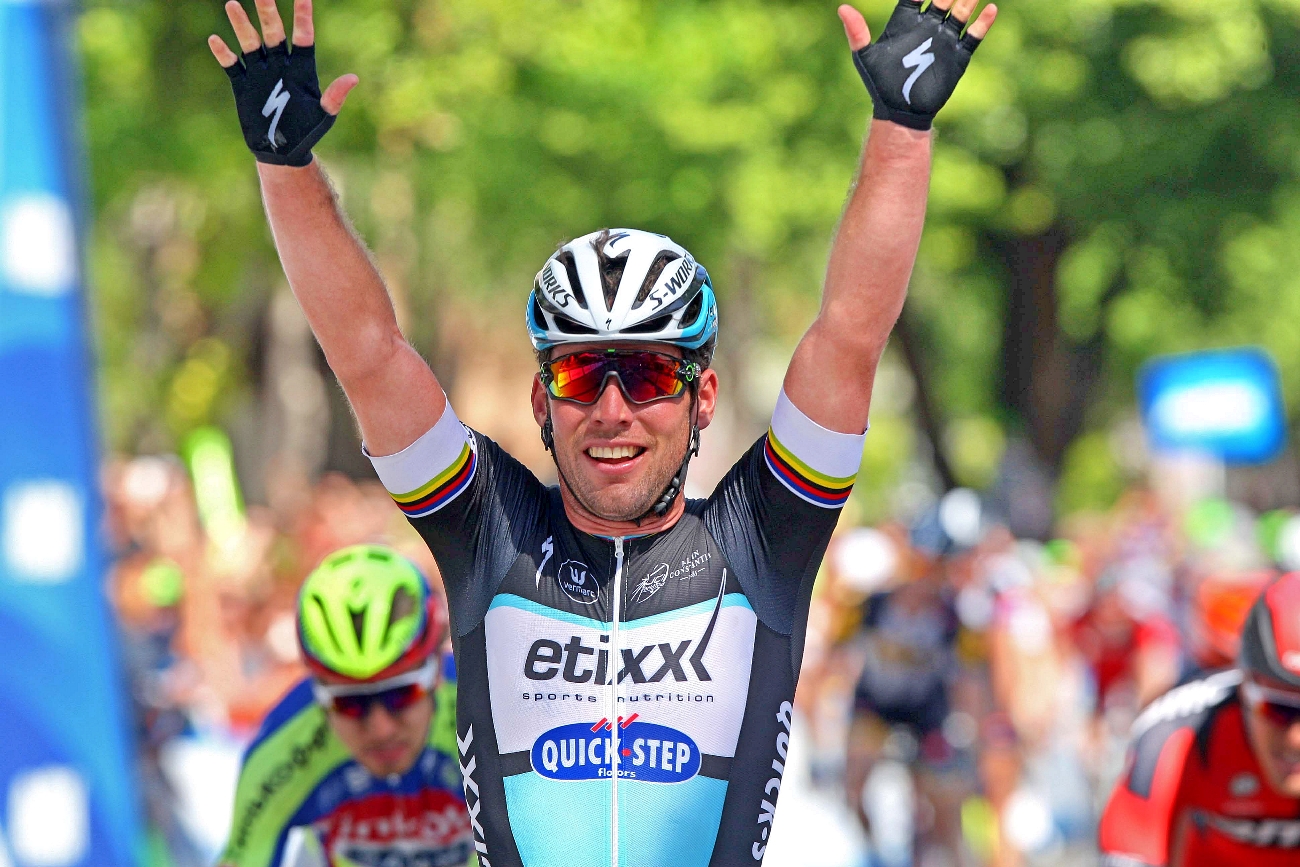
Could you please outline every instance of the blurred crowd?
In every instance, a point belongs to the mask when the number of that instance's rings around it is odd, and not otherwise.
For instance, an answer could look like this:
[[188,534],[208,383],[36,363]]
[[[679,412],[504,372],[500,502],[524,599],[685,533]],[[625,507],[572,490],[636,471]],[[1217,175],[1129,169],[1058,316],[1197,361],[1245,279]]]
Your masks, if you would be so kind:
[[1062,521],[1049,541],[1016,539],[972,490],[956,489],[910,523],[843,530],[833,542],[814,601],[798,702],[809,720],[813,788],[842,794],[844,808],[858,821],[873,866],[1096,864],[1095,824],[1123,764],[1131,722],[1143,706],[1198,670],[1232,665],[1241,622],[1259,590],[1286,563],[1298,525],[1293,514],[1278,511],[1258,517],[1239,504],[1212,497],[1173,509],[1147,490],[1131,489],[1106,513],[1076,515]]
[[178,458],[150,456],[110,463],[105,472],[105,499],[115,564],[109,589],[118,617],[131,698],[150,839],[150,865],[212,865],[228,827],[240,751],[255,732],[262,717],[305,672],[299,660],[294,620],[297,589],[303,578],[330,550],[365,541],[382,541],[397,548],[437,579],[432,557],[378,482],[358,484],[339,474],[328,474],[313,484],[286,478],[287,495],[268,497],[278,508],[250,507],[216,528],[200,507],[190,470]]
[[[833,539],[813,598],[799,691],[798,782],[782,791],[784,830],[768,856],[778,867],[796,864],[947,867],[1095,863],[1095,822],[1122,765],[1129,725],[1143,705],[1198,669],[1232,664],[1238,626],[1259,587],[1283,566],[1300,533],[1300,519],[1282,512],[1256,516],[1239,504],[1211,498],[1174,511],[1147,490],[1131,489],[1106,513],[1075,515],[1061,522],[1050,541],[1017,539],[975,491],[956,489],[911,520],[872,527],[843,526]],[[277,507],[238,507],[236,520],[215,528],[181,459],[142,456],[108,465],[106,496],[115,563],[110,589],[120,622],[151,835],[151,865],[210,865],[225,833],[240,749],[277,698],[304,673],[297,654],[293,611],[297,587],[309,570],[334,548],[367,540],[391,543],[437,578],[430,554],[379,484],[328,474],[315,483],[285,481],[292,495],[268,497]]]

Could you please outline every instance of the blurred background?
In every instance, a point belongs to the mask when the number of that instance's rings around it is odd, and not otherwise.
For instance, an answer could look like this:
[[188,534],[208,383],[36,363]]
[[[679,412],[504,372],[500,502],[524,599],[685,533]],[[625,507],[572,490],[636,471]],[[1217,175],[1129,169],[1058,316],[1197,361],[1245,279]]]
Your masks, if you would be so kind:
[[[1235,627],[1258,587],[1279,570],[1300,568],[1300,476],[1293,421],[1300,389],[1300,7],[1291,0],[1010,0],[938,125],[929,218],[907,305],[879,373],[862,471],[819,580],[800,689],[796,744],[768,865],[1093,864],[1096,815],[1120,766],[1129,722],[1143,704],[1192,671],[1232,660]],[[262,715],[301,673],[291,620],[297,582],[334,546],[383,539],[437,571],[363,460],[349,412],[287,288],[270,241],[227,84],[203,40],[229,31],[219,0],[0,0],[0,630],[9,659],[0,674],[0,866],[210,865],[225,836],[240,751]],[[385,275],[407,335],[433,364],[462,418],[553,479],[526,401],[532,368],[521,308],[536,269],[559,242],[602,226],[631,225],[672,235],[709,267],[720,296],[722,401],[687,488],[703,496],[765,427],[789,356],[816,309],[824,262],[870,111],[831,2],[786,0],[317,0],[318,62],[324,78],[355,71],[362,80],[318,153]],[[875,0],[861,7],[878,33],[891,4]]]

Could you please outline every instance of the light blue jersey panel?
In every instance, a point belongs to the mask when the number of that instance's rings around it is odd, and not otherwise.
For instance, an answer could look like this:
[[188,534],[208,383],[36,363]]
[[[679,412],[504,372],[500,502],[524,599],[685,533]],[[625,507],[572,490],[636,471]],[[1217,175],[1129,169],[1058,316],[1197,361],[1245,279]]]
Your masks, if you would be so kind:
[[625,780],[619,782],[620,807],[619,812],[619,867],[706,867],[713,852],[728,785],[727,781],[700,776],[681,783],[662,784]]
[[[609,814],[611,786],[604,780],[554,782],[532,772],[505,778],[507,808],[524,867],[606,867],[610,862]],[[620,867],[706,867],[712,854],[728,785],[726,781],[698,776],[680,784],[660,784],[623,780],[618,784],[621,801],[619,831]]]
[[607,781],[598,780],[555,782],[531,772],[507,777],[504,781],[507,810],[522,862],[527,867],[607,867],[610,863],[610,837],[611,787]]

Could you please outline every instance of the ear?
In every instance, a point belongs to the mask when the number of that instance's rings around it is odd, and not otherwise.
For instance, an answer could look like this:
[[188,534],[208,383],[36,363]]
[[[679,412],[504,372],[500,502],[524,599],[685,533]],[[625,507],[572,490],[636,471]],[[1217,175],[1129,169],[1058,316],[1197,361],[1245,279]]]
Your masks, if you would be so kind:
[[713,419],[716,410],[718,387],[718,377],[716,371],[712,368],[707,368],[700,375],[697,390],[697,425],[701,430],[707,427]]
[[534,374],[531,392],[531,402],[535,420],[539,427],[543,426],[549,414],[548,395],[545,387],[542,382],[539,374]]

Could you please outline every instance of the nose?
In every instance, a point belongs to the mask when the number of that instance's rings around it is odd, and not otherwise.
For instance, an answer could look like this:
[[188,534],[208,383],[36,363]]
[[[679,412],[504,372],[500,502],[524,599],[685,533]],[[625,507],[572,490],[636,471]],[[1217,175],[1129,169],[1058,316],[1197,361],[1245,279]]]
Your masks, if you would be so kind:
[[1285,735],[1287,746],[1293,750],[1300,751],[1300,720],[1296,720],[1287,726]]
[[630,422],[631,416],[631,406],[623,392],[616,373],[611,371],[606,376],[602,384],[602,390],[593,409],[592,420],[595,424],[616,426]]
[[398,724],[393,714],[379,701],[373,701],[368,709],[363,721],[364,732],[368,735],[380,738],[389,736],[397,732]]

